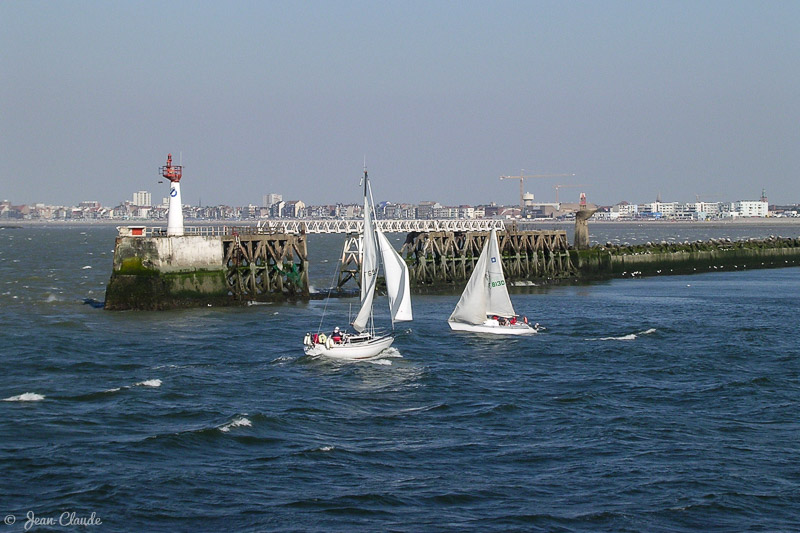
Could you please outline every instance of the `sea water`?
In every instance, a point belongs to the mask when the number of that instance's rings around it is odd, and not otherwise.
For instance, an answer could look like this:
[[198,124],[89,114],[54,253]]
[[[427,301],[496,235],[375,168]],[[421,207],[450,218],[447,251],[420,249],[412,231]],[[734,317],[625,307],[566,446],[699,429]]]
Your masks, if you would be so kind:
[[[414,322],[398,324],[395,345],[373,362],[346,363],[303,356],[303,334],[346,324],[358,301],[345,299],[231,308],[212,307],[168,312],[108,312],[83,303],[85,298],[101,300],[110,274],[115,229],[101,226],[33,227],[0,230],[0,504],[8,532],[48,526],[116,531],[509,531],[800,531],[800,352],[797,329],[800,312],[800,268],[617,280],[585,285],[530,286],[511,289],[516,310],[548,328],[537,336],[508,338],[452,333],[445,322],[460,295],[414,296]],[[341,244],[338,236],[310,236],[312,283],[325,288],[333,277]],[[655,240],[675,238],[668,227],[630,228],[596,238]],[[756,226],[742,231],[753,238],[782,232]],[[681,224],[682,240],[701,239]],[[375,320],[386,318],[379,303]]]

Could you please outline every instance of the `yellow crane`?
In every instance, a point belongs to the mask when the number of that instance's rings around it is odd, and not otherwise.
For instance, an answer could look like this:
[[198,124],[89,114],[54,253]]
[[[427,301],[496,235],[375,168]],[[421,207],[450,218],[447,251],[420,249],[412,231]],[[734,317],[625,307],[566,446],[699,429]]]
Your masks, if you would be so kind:
[[516,176],[500,176],[499,180],[512,179],[519,179],[520,185],[520,206],[521,210],[524,209],[524,202],[523,198],[524,194],[524,180],[534,178],[547,178],[562,177],[573,176],[576,174],[544,174],[524,175],[524,169],[522,169],[520,175]]
[[563,188],[585,187],[588,185],[582,184],[575,184],[563,185],[559,184],[561,185],[556,185],[554,186],[555,192],[555,196],[556,204],[560,203],[559,202],[559,190]]

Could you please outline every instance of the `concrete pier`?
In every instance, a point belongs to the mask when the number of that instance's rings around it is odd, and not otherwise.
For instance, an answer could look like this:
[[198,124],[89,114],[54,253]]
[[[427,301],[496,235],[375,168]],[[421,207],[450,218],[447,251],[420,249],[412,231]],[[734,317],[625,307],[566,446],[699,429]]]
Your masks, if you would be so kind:
[[105,308],[111,310],[137,309],[154,310],[213,305],[239,305],[251,301],[270,301],[308,298],[308,267],[305,235],[259,233],[256,228],[206,228],[207,234],[168,236],[159,231],[150,231],[140,228],[121,228],[115,244],[113,270],[106,292]]

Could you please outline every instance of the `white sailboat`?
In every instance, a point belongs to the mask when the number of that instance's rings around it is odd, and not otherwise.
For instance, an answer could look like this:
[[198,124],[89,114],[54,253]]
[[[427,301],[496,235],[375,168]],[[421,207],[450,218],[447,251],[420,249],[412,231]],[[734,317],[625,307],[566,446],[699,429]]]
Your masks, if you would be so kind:
[[507,335],[526,335],[538,333],[538,324],[532,328],[525,319],[518,319],[510,299],[505,281],[496,230],[492,229],[484,245],[476,265],[456,307],[447,322],[452,330]]
[[304,351],[307,355],[322,356],[351,360],[363,360],[373,358],[392,345],[394,338],[393,334],[376,334],[373,319],[373,302],[379,266],[382,263],[387,289],[392,327],[395,321],[412,321],[412,314],[408,268],[405,262],[393,247],[380,229],[376,227],[372,214],[372,194],[367,172],[365,167],[364,174],[364,226],[362,234],[361,291],[361,306],[358,314],[352,324],[355,334],[336,331],[339,335],[327,337],[319,332],[315,335],[307,334],[304,340]]

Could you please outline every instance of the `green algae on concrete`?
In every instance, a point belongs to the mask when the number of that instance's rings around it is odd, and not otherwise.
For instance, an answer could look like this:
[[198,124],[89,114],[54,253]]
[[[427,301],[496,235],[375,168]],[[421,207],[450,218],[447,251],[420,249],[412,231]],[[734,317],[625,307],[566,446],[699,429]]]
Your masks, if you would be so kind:
[[223,271],[202,271],[161,273],[151,270],[145,269],[137,274],[114,272],[107,287],[105,308],[109,310],[160,310],[213,305],[235,305],[228,289]]

